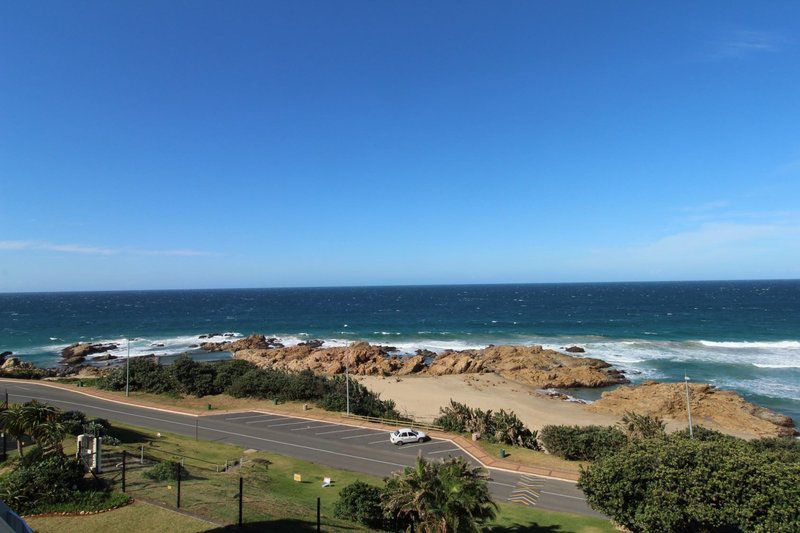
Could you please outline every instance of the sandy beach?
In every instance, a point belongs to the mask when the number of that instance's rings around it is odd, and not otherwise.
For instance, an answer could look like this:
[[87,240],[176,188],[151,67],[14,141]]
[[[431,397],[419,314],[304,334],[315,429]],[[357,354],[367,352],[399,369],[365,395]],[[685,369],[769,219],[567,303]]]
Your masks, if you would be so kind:
[[602,424],[614,424],[619,420],[617,416],[588,412],[584,404],[545,397],[532,387],[514,382],[492,373],[482,374],[449,375],[432,377],[422,376],[389,377],[371,376],[356,376],[358,380],[370,389],[380,393],[381,398],[394,400],[400,411],[426,422],[432,421],[438,414],[440,407],[448,404],[452,400],[483,409],[514,411],[525,424],[534,429],[550,424],[575,424],[579,425]]

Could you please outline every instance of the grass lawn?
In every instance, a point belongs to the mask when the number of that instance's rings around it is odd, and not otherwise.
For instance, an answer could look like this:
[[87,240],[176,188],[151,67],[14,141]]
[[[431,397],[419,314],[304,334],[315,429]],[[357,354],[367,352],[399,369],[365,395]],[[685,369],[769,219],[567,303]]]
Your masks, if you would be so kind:
[[516,446],[502,445],[479,440],[477,444],[493,457],[498,457],[500,448],[506,449],[507,455],[505,460],[525,465],[553,470],[558,470],[578,474],[580,471],[580,465],[588,466],[588,462],[566,460],[543,452],[528,449]]
[[77,531],[115,533],[126,533],[132,531],[144,532],[149,531],[168,531],[176,533],[191,533],[205,531],[214,527],[209,523],[149,504],[141,502],[137,502],[116,510],[89,516],[77,517],[53,517],[31,518],[26,520],[34,531],[45,533],[52,532]]
[[535,509],[509,503],[499,503],[500,508],[497,518],[492,523],[488,524],[487,531],[496,532],[543,532],[603,533],[619,532],[610,521],[604,519]]

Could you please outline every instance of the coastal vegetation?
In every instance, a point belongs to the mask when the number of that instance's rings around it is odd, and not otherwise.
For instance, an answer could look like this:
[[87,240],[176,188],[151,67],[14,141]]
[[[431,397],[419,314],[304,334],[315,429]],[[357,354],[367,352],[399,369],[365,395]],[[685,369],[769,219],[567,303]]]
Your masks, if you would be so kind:
[[334,508],[336,516],[355,521],[374,529],[405,530],[410,528],[425,532],[456,532],[481,531],[485,524],[496,517],[498,507],[491,499],[487,483],[488,475],[482,469],[472,467],[462,458],[434,461],[428,461],[420,457],[413,467],[408,467],[385,480],[383,487],[376,487],[359,481],[344,488]]
[[[0,477],[0,498],[19,513],[28,514],[51,512],[90,511],[107,509],[125,504],[130,500],[127,496],[114,493],[99,479],[85,477],[84,468],[78,459],[67,456],[64,452],[64,440],[69,435],[68,424],[62,421],[63,413],[54,407],[34,401],[23,404],[11,405],[0,413],[0,428],[14,437],[17,442],[17,457],[11,468]],[[24,445],[25,441],[33,443],[26,454]],[[70,415],[63,420],[75,418]]]
[[549,453],[567,460],[593,461],[625,445],[627,441],[627,437],[623,431],[613,426],[584,426],[546,425],[539,432],[539,438],[545,450]]
[[[278,401],[310,401],[327,410],[343,412],[346,408],[346,392],[347,384],[344,376],[330,376],[318,374],[308,370],[298,372],[269,368],[260,368],[246,361],[236,360],[209,362],[198,362],[183,354],[171,365],[162,365],[153,358],[142,357],[130,360],[129,390],[171,395],[189,395],[200,397],[224,393],[237,398],[254,398]],[[353,380],[349,383],[350,395],[350,409],[352,413],[360,415],[396,419],[401,418],[392,401],[382,399],[362,385]],[[118,367],[98,379],[97,384],[100,388],[119,391],[126,388],[126,368]]]
[[451,400],[448,406],[440,408],[440,416],[434,420],[434,424],[439,426],[446,431],[458,433],[477,433],[481,438],[491,442],[518,446],[535,450],[539,448],[537,440],[537,432],[531,430],[525,426],[515,413],[502,410],[495,412],[491,410],[484,411],[478,408],[471,408],[464,404]]
[[742,531],[787,532],[800,530],[800,443],[791,438],[772,438],[749,441],[697,427],[691,439],[687,431],[664,434],[630,436],[626,444],[614,449],[607,449],[596,457],[595,461],[582,471],[579,484],[591,506],[611,517],[615,522],[634,532],[679,531]]

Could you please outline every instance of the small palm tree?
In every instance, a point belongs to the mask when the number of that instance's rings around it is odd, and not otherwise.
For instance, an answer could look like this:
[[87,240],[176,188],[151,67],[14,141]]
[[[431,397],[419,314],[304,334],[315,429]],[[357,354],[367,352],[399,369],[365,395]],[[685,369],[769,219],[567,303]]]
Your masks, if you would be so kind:
[[62,422],[51,420],[39,424],[34,427],[32,431],[32,436],[37,443],[41,447],[45,454],[63,454],[63,441],[67,434],[66,426]]
[[24,454],[24,446],[23,439],[26,435],[28,430],[28,424],[27,414],[22,405],[15,404],[0,412],[0,425],[3,431],[15,438],[19,455],[22,458]]
[[428,462],[419,457],[414,467],[406,468],[402,474],[398,474],[387,480],[384,496],[384,506],[388,517],[397,517],[403,523],[413,523],[420,531],[434,533],[465,532],[479,532],[483,523],[495,516],[496,505],[491,499],[486,481],[486,476],[480,468],[472,468],[462,457],[439,462]]

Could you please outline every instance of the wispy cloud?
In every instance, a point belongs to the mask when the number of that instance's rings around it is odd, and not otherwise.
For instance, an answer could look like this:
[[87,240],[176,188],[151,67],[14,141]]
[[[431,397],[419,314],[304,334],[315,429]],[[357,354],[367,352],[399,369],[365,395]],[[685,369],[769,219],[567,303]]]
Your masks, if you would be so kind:
[[728,33],[721,38],[711,43],[710,51],[706,55],[706,59],[735,59],[748,57],[758,54],[779,52],[791,41],[781,34],[774,32],[747,30],[739,30]]
[[758,271],[768,276],[774,270],[776,276],[788,271],[799,272],[796,266],[800,251],[800,222],[797,217],[780,218],[744,221],[734,221],[724,220],[702,223],[690,228],[669,234],[649,242],[593,249],[581,258],[581,264],[601,272],[628,273],[649,276],[654,279],[678,279],[682,276],[740,276],[746,276]]
[[192,257],[218,255],[213,252],[189,249],[177,249],[155,250],[140,249],[129,247],[116,248],[74,244],[63,244],[40,241],[12,240],[0,241],[0,250],[38,250],[74,254],[97,255],[115,255],[120,254],[154,256],[179,256]]

